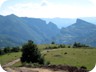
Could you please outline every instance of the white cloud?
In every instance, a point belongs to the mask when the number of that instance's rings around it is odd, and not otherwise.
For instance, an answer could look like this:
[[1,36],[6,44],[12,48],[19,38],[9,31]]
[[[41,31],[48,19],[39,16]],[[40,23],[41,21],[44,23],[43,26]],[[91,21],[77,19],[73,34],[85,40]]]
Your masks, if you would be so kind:
[[48,18],[59,17],[63,17],[61,18],[68,17],[72,17],[70,18],[79,17],[85,17],[92,16],[96,16],[96,12],[95,7],[85,7],[75,6],[67,5],[63,4],[65,5],[57,4],[53,4],[49,2],[47,1],[49,0],[44,0],[40,3],[27,3],[23,4],[19,3],[21,4],[17,4],[13,6],[11,6],[9,7],[4,10],[3,11],[2,13],[7,15],[8,14],[14,13],[15,14],[19,16],[35,17],[40,18],[47,18],[50,17]]
[[4,2],[8,0],[0,0],[0,8]]
[[96,6],[96,0],[90,0],[91,3],[95,6]]

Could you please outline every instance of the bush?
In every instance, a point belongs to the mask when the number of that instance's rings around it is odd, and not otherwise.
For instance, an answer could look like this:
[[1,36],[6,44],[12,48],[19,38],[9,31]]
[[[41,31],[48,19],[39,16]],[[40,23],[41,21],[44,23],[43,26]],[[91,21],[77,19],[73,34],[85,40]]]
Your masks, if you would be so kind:
[[19,52],[20,50],[20,48],[18,47],[13,47],[11,50],[11,52]]
[[0,55],[4,55],[5,54],[3,50],[4,49],[0,49]]
[[73,45],[73,48],[77,48],[84,47],[90,47],[88,46],[87,45],[75,42]]
[[50,65],[50,63],[51,62],[47,61],[46,65]]
[[4,53],[10,53],[11,52],[11,48],[9,47],[5,47],[4,49]]
[[79,67],[82,69],[87,69],[87,67],[83,66]]
[[24,63],[24,62],[29,63],[35,63],[44,64],[44,59],[41,55],[40,51],[38,49],[36,44],[34,44],[34,42],[30,40],[29,40],[27,44],[26,42],[26,44],[22,46],[22,53],[21,62]]
[[61,44],[57,47],[61,48],[65,48],[66,46],[63,44]]
[[51,44],[55,44],[55,42],[51,42]]
[[67,52],[63,53],[66,54],[67,54]]
[[71,48],[71,46],[68,46],[68,48]]
[[59,47],[55,46],[50,46],[48,47],[44,48],[46,49],[57,49]]

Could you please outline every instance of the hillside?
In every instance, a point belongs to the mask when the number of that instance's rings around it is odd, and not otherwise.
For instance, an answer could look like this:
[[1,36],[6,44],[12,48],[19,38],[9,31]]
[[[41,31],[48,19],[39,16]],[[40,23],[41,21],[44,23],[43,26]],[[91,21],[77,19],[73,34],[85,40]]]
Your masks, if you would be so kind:
[[71,44],[75,42],[79,42],[90,45],[95,46],[96,46],[95,44],[96,38],[95,39],[96,31],[96,25],[90,23],[80,19],[77,19],[76,23],[73,24],[65,28],[62,28],[61,31],[61,35],[57,38],[60,39],[61,43],[64,43]]
[[60,31],[56,25],[52,23],[51,22],[47,24],[44,20],[34,18],[30,18],[18,17],[12,14],[11,15],[5,16],[0,16],[0,47],[6,46],[10,46],[19,45],[26,42],[28,40],[32,40],[39,44],[44,43],[48,43],[52,42],[50,41],[52,38],[52,37],[56,36],[59,32]]
[[[28,40],[33,40],[35,43],[40,44],[48,44],[52,42],[53,41],[59,44],[62,43],[69,44],[73,44],[75,42],[79,42],[93,46],[96,46],[96,25],[93,24],[83,20],[79,19],[77,19],[75,23],[73,21],[69,20],[70,21],[74,23],[70,25],[70,26],[64,28],[64,27],[60,29],[59,29],[57,25],[52,22],[46,23],[46,21],[39,18],[31,18],[23,17],[19,17],[15,15],[11,14],[12,15],[2,16],[0,14],[0,47],[11,46],[22,45],[24,43]],[[67,18],[66,21],[68,21]]]

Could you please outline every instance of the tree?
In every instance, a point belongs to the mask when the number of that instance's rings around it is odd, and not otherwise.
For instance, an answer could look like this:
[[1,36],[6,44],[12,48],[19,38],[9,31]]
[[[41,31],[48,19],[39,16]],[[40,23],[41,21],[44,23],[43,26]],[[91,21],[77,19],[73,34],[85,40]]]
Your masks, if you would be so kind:
[[90,47],[88,46],[87,45],[75,42],[73,45],[73,48],[77,48],[84,47]]
[[18,47],[13,47],[11,50],[11,52],[19,52],[20,50],[20,48]]
[[4,49],[4,53],[10,53],[11,51],[10,47],[5,47]]
[[57,47],[61,48],[65,48],[66,46],[63,44],[61,44]]
[[4,55],[4,53],[3,49],[0,49],[0,55]]
[[53,42],[52,40],[51,44],[55,44],[54,40]]
[[24,63],[24,62],[31,63],[29,62],[34,63],[44,64],[44,59],[41,55],[40,51],[38,49],[36,44],[34,44],[34,42],[30,40],[29,40],[27,44],[26,42],[26,44],[22,46],[22,53],[21,62]]

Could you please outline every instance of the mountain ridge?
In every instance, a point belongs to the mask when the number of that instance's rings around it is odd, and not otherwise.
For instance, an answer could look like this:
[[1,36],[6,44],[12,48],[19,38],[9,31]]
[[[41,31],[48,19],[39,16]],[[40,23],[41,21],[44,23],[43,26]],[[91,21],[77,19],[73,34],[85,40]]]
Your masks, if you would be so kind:
[[21,45],[27,41],[28,40],[33,40],[35,43],[40,44],[48,44],[52,42],[53,41],[59,44],[61,43],[66,44],[71,44],[75,42],[79,42],[93,46],[96,46],[96,25],[88,22],[81,19],[77,19],[76,22],[71,25],[67,27],[61,28],[60,30],[57,25],[52,22],[47,23],[46,21],[39,18],[33,18],[23,17],[19,17],[13,14],[6,16],[0,16],[0,47],[8,46],[12,46]]
[[[0,44],[1,48],[3,46],[8,46],[6,45],[12,46],[16,45],[14,44],[18,45],[22,44],[28,40],[32,40],[38,44],[43,43],[49,43],[52,37],[56,35],[58,33],[53,31],[55,27],[56,30],[58,28],[54,26],[52,31],[52,33],[50,28],[49,26],[51,25],[46,24],[46,21],[42,20],[38,18],[39,19],[35,18],[32,18],[18,17],[14,15],[7,15],[9,16],[5,16],[1,17],[0,15],[0,34],[1,38],[0,40],[2,40],[1,45]],[[11,41],[10,43],[8,39],[12,40]],[[4,41],[8,40],[7,43]],[[2,44],[6,43],[7,44],[3,45]],[[45,31],[50,31],[48,32]],[[5,40],[4,38],[5,36]],[[55,34],[52,34],[53,33]],[[13,45],[10,45],[11,44]]]
[[[89,37],[91,37],[92,41],[94,41],[95,40],[96,42],[95,34],[96,36],[96,25],[90,23],[82,20],[81,19],[77,19],[76,23],[73,24],[65,28],[63,28],[62,27],[61,32],[65,40],[63,40],[63,43],[70,43],[68,44],[72,43],[71,44],[75,42],[78,42],[86,44],[91,45],[91,42],[89,41],[91,41]],[[95,44],[91,46],[96,46]],[[93,35],[94,35],[94,36],[93,37]],[[62,37],[62,36],[61,35],[61,37]],[[69,36],[70,36],[70,37],[69,38]]]

